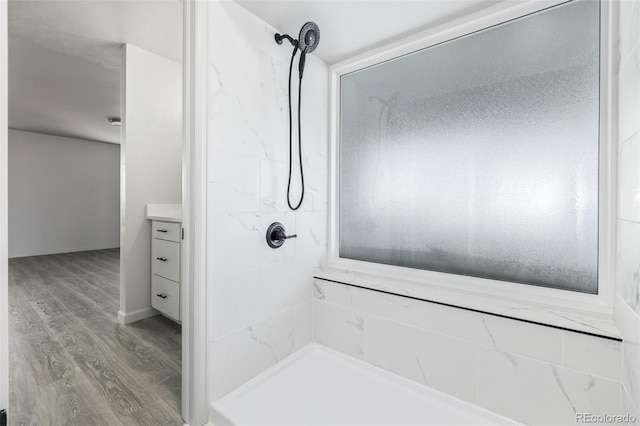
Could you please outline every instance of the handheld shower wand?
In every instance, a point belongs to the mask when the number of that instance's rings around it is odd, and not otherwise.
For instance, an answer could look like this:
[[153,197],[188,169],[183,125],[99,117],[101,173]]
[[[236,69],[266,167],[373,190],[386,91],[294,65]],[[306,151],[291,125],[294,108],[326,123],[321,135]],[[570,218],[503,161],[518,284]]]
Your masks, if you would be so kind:
[[[300,208],[304,197],[304,177],[302,160],[301,127],[301,96],[302,82],[306,59],[306,55],[314,51],[319,44],[320,34],[318,26],[312,22],[307,22],[302,26],[299,36],[297,40],[286,34],[275,34],[275,40],[278,45],[282,44],[285,39],[289,41],[294,48],[290,62],[289,73],[288,99],[289,103],[289,173],[287,191],[287,202],[290,209],[295,211]],[[299,73],[298,110],[298,146],[301,180],[301,194],[299,202],[293,207],[290,198],[290,194],[292,171],[292,120],[291,97],[291,82],[294,58],[299,49],[301,52],[298,69]]]

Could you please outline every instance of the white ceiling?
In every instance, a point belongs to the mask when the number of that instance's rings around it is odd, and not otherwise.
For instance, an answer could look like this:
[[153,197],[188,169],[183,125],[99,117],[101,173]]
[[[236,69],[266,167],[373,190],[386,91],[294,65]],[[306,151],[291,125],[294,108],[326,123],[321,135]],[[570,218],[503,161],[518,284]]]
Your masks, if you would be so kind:
[[12,35],[9,44],[9,127],[17,129],[68,137],[115,143],[119,143],[119,129],[108,124],[106,116],[120,117],[119,86],[120,77],[118,68],[107,68],[79,57],[46,49],[24,38]]
[[306,21],[313,21],[318,24],[321,35],[320,43],[314,54],[327,63],[332,64],[386,43],[388,43],[457,18],[480,10],[500,2],[501,0],[274,0],[236,0],[244,7],[277,29],[297,38],[301,27]]
[[107,117],[119,116],[120,106],[120,44],[129,43],[181,63],[182,51],[182,3],[178,0],[132,1],[107,1],[9,0],[9,128],[119,144],[119,129],[107,123]]

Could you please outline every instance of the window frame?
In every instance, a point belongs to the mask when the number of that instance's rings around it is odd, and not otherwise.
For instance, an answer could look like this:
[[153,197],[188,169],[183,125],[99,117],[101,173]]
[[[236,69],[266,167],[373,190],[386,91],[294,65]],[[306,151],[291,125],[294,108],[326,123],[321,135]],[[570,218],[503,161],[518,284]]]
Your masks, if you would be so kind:
[[[515,3],[505,2],[404,39],[372,50],[334,65],[330,70],[330,140],[328,190],[328,244],[325,268],[384,279],[388,292],[405,282],[432,288],[440,301],[469,308],[469,297],[460,297],[461,293],[482,298],[482,305],[491,312],[502,313],[510,307],[514,317],[521,317],[522,306],[535,306],[539,313],[548,312],[548,318],[538,318],[541,322],[553,325],[553,317],[575,312],[601,318],[612,318],[615,293],[615,271],[617,180],[616,176],[617,148],[616,138],[617,134],[617,102],[614,67],[617,62],[615,8],[615,1],[600,0],[600,115],[598,229],[598,293],[594,295],[572,291],[410,268],[349,259],[339,257],[340,93],[340,76],[496,25],[552,7],[567,3],[572,0],[526,0]],[[365,278],[358,281],[360,285],[367,287]]]

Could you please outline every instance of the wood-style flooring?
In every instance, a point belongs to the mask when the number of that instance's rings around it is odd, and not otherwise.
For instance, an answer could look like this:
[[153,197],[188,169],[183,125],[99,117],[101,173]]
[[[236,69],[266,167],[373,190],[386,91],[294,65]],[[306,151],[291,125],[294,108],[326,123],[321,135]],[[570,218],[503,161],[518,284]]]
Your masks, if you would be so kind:
[[181,327],[160,315],[127,325],[117,324],[119,304],[119,251],[115,249],[9,259],[10,333],[10,382],[9,425],[181,425]]

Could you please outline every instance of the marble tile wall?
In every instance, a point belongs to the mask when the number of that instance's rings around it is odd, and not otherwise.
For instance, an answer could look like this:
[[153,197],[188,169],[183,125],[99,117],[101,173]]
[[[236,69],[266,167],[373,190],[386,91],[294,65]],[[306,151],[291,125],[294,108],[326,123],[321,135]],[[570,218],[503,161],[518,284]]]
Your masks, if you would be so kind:
[[619,46],[618,103],[619,126],[618,131],[618,151],[619,155],[618,172],[618,205],[617,238],[618,242],[616,275],[617,285],[617,296],[615,310],[617,324],[624,338],[622,379],[623,389],[623,401],[626,410],[633,412],[640,418],[640,0],[621,0],[619,4],[620,18],[619,22],[620,34]]
[[431,303],[317,279],[314,283],[313,316],[314,340],[355,357],[527,424],[575,424],[576,412],[619,414],[623,409],[621,378],[622,346],[620,342]]
[[[280,46],[273,41],[276,30],[234,2],[212,2],[210,6],[208,160],[208,271],[208,348],[209,400],[216,400],[311,341],[311,307],[313,270],[320,265],[326,246],[326,190],[328,69],[326,65],[312,54],[307,59],[303,91],[303,160],[306,186],[305,199],[299,212],[290,212],[286,203],[289,151],[287,92],[288,69],[291,52],[287,44]],[[275,221],[283,223],[288,233],[299,235],[276,250],[269,248],[264,240],[267,227]]]

